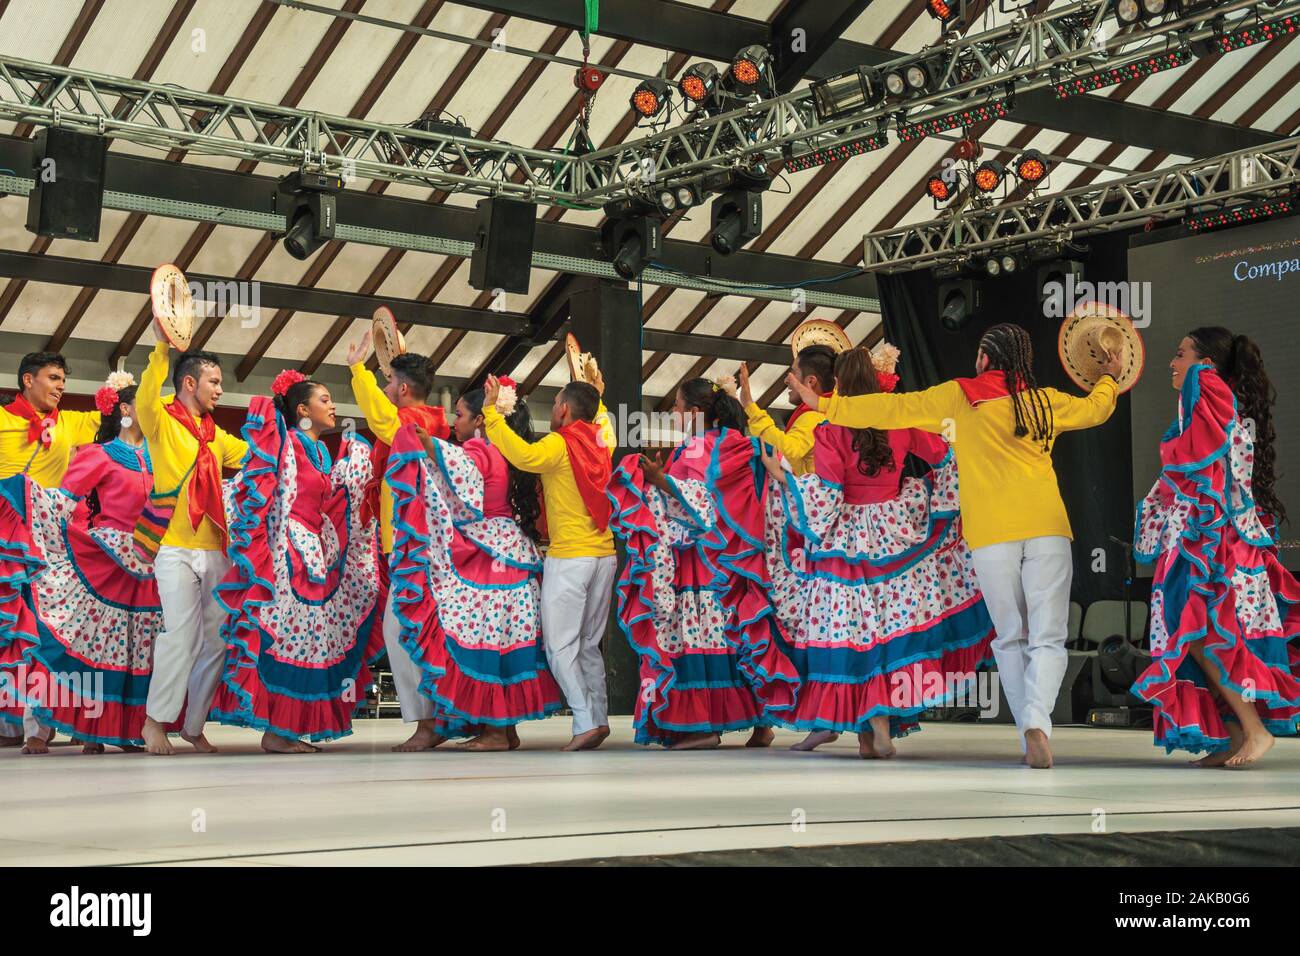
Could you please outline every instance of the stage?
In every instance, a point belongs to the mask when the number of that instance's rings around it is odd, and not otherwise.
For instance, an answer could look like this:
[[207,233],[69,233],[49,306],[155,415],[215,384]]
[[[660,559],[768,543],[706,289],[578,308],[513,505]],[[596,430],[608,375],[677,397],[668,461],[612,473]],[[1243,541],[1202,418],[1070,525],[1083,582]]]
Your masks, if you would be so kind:
[[[1248,771],[1202,770],[1154,750],[1149,732],[1060,727],[1053,738],[1058,764],[1051,772],[1021,767],[1013,731],[1003,725],[927,723],[924,731],[900,742],[900,758],[887,762],[861,760],[848,737],[811,755],[785,749],[801,735],[782,732],[771,750],[746,750],[742,734],[727,735],[720,751],[670,753],[633,746],[628,718],[614,718],[612,739],[598,752],[570,754],[554,751],[568,736],[568,719],[522,725],[523,750],[507,754],[388,753],[408,732],[396,719],[359,721],[354,735],[313,756],[262,755],[256,733],[208,725],[221,755],[200,757],[185,746],[171,759],[138,754],[83,755],[62,737],[46,757],[23,756],[15,749],[0,750],[0,865],[478,865],[589,861],[692,853],[691,862],[873,862],[872,844],[888,849],[890,862],[930,862],[917,848],[951,846],[977,862],[992,844],[970,838],[1052,835],[1062,856],[1072,837],[1104,841],[1138,833],[1176,834],[1192,862],[1206,862],[1197,840],[1246,836],[1258,849],[1279,843],[1250,829],[1300,827],[1300,740],[1280,740],[1261,766]],[[940,840],[962,840],[961,844],[915,844]],[[1022,862],[1071,862],[1029,857]]]

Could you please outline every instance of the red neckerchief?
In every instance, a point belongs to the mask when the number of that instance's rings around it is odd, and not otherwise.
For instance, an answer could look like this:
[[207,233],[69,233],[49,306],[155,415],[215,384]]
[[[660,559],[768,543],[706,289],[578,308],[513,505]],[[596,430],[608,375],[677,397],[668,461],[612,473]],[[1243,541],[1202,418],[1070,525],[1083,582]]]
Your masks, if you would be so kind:
[[[806,412],[815,410],[801,402],[788,417],[785,429],[787,433],[791,430],[799,416]],[[820,394],[822,398],[828,398],[835,393],[829,392]]]
[[19,394],[7,407],[11,414],[28,420],[29,424],[27,439],[29,443],[40,442],[44,448],[48,449],[52,443],[53,435],[53,427],[57,424],[58,414],[58,407],[46,414],[40,413],[29,403],[23,395]]
[[[972,378],[960,378],[956,380],[972,407],[986,401],[1009,397],[1011,393],[1007,386],[1005,372],[999,369],[990,369]],[[1023,391],[1023,386],[1016,391]]]
[[221,484],[221,467],[209,444],[216,437],[216,425],[211,415],[205,413],[198,422],[178,398],[164,406],[167,412],[185,427],[198,443],[197,456],[187,496],[187,509],[192,528],[197,532],[205,514],[218,526],[224,538],[227,531]]
[[606,488],[612,473],[612,464],[608,449],[603,446],[598,428],[592,422],[576,421],[558,430],[565,443],[576,484],[585,505],[598,530],[603,533],[607,529],[611,513],[611,503],[606,494]]
[[[364,489],[360,520],[364,522],[380,515],[380,487],[387,469],[390,445],[376,439],[371,455],[372,473]],[[398,407],[397,416],[401,425],[417,425],[434,437],[445,439],[451,434],[442,406],[424,406]]]

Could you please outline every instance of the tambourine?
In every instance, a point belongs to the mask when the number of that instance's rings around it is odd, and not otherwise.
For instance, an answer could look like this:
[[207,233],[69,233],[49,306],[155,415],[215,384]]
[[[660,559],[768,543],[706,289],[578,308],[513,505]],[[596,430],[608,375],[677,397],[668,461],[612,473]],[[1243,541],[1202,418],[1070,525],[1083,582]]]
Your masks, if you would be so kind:
[[150,290],[153,314],[167,341],[179,351],[187,350],[193,338],[195,319],[192,291],[182,271],[175,264],[165,264],[157,268],[151,277]]
[[397,355],[406,354],[407,348],[404,337],[398,328],[394,313],[387,306],[381,306],[374,311],[372,319],[372,337],[378,364],[387,376],[391,376],[391,362]]

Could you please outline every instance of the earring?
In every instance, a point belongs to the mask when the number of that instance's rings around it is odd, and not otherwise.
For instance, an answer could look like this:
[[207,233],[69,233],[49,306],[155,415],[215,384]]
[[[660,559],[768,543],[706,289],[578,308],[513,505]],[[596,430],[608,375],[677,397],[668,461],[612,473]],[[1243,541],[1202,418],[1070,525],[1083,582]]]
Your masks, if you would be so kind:
[[123,416],[120,420],[120,428],[130,428],[133,424],[133,419],[129,416]]
[[300,430],[305,431],[311,430],[312,422],[310,418],[305,417],[299,420],[298,426]]

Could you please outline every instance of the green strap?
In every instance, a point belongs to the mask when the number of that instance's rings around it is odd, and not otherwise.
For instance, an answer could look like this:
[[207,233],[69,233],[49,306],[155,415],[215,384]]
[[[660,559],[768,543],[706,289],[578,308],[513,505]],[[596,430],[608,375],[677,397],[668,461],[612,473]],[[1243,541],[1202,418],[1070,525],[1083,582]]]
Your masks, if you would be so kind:
[[588,39],[591,35],[597,32],[598,24],[599,0],[585,0],[585,23],[584,27],[580,32],[584,40]]

